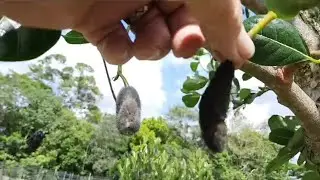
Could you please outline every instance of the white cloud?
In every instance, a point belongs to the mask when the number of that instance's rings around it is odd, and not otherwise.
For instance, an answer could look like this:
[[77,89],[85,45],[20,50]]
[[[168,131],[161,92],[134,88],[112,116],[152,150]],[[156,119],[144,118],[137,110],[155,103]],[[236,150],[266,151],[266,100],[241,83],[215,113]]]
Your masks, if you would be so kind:
[[[132,60],[123,66],[123,71],[129,82],[129,84],[135,87],[139,93],[142,103],[142,117],[158,116],[166,100],[163,88],[162,71],[161,73],[162,61],[139,61],[134,58]],[[91,66],[95,71],[94,75],[98,86],[104,96],[103,100],[99,104],[102,110],[111,113],[115,113],[115,104],[111,94],[106,74],[100,54],[96,48],[90,44],[80,45],[71,45],[66,43],[62,37],[55,46],[43,55],[36,59],[40,59],[48,55],[56,53],[66,56],[68,65],[73,65],[79,62],[85,63]],[[13,69],[18,72],[26,72],[28,64],[34,61],[25,62],[2,63],[1,68],[1,72],[6,72],[10,69]],[[120,79],[116,82],[113,82],[115,93],[117,94],[123,85],[122,81]],[[108,68],[111,78],[116,75],[117,66],[108,65]]]
[[[139,61],[134,58],[129,62],[123,66],[123,71],[129,82],[132,85],[137,89],[140,95],[142,103],[142,117],[159,116],[163,110],[163,106],[166,102],[166,98],[163,86],[164,86],[162,71],[161,71],[163,64],[169,65],[188,65],[189,60],[181,58],[175,58],[173,54],[170,53],[160,61]],[[88,44],[84,45],[69,45],[61,38],[55,46],[39,58],[43,58],[47,55],[55,53],[64,54],[67,58],[67,63],[73,65],[79,62],[87,63],[94,68],[95,72],[94,76],[95,76],[97,84],[104,96],[103,100],[99,102],[99,105],[104,112],[115,113],[115,104],[111,94],[106,74],[100,54],[94,46]],[[244,112],[249,121],[256,123],[264,121],[273,114],[292,114],[291,111],[277,103],[276,98],[273,92],[271,92],[258,98],[252,104],[247,106]],[[28,61],[24,62],[1,62],[0,68],[2,72],[6,72],[10,69],[13,69],[18,72],[26,72],[28,64],[29,64],[35,61]],[[254,78],[248,81],[242,81],[241,77],[244,72],[236,71],[236,76],[239,80],[242,88],[258,89],[258,86],[263,86],[263,83]],[[120,78],[117,82],[113,82],[115,93],[117,94],[123,84]],[[116,66],[108,65],[109,72],[112,78],[116,73]],[[186,76],[183,76],[183,79],[179,78],[175,82],[181,86]],[[175,96],[182,96],[180,89],[176,89]],[[204,63],[208,59],[204,58]],[[190,76],[193,72],[189,72]],[[170,63],[163,63],[167,61]]]
[[255,126],[256,126],[262,123],[268,119],[269,119],[270,115],[269,110],[271,106],[271,104],[270,103],[262,104],[258,104],[252,103],[254,104],[247,105],[242,112],[243,114],[248,120],[250,122]]

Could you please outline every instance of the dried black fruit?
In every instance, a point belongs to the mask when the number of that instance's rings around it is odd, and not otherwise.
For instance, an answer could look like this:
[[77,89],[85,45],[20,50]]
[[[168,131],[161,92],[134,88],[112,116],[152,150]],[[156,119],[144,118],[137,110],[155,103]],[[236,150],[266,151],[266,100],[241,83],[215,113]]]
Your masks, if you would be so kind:
[[223,151],[227,140],[227,127],[225,123],[225,119],[226,119],[230,101],[230,93],[232,85],[232,81],[234,77],[234,73],[235,69],[231,61],[227,61],[220,64],[214,76],[210,81],[208,86],[202,96],[199,105],[199,121],[203,139],[208,148],[215,153]]
[[141,109],[141,104],[139,95],[135,88],[131,86],[126,86],[128,87],[123,87],[120,91],[116,99],[116,111],[117,127],[120,133],[123,134],[127,135],[131,135],[135,133],[140,130]]
[[32,135],[27,138],[27,145],[28,143],[29,152],[33,152],[36,151],[39,146],[40,146],[44,139],[46,135],[47,134],[41,131],[36,131],[36,132],[32,134]]

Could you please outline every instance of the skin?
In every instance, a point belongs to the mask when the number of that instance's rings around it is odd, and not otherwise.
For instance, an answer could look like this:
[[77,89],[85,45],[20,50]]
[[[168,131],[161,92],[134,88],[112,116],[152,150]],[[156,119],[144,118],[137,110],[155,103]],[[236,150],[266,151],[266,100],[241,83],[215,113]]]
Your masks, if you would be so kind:
[[127,1],[75,0],[30,0],[26,1],[8,0],[0,0],[0,14],[5,15],[25,26],[37,27],[55,29],[63,29],[70,28],[81,32],[89,42],[96,46],[109,64],[123,64],[130,60],[133,56],[141,60],[158,60],[165,56],[171,49],[177,57],[188,58],[195,54],[196,50],[205,44],[209,45],[215,52],[215,56],[217,60],[222,61],[229,58],[233,62],[236,68],[240,68],[244,62],[252,56],[254,52],[254,46],[250,38],[246,33],[242,24],[242,16],[240,0],[185,0],[176,1],[162,0],[153,4],[152,8],[133,25],[136,30],[137,38],[135,42],[131,42],[123,26],[121,25],[120,20],[130,16],[139,8],[146,4],[150,3],[150,0]]

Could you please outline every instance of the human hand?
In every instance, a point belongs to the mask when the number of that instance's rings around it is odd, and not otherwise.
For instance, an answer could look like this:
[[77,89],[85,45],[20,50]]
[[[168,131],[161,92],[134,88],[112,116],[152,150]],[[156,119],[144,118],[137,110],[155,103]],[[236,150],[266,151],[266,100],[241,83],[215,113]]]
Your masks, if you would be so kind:
[[254,44],[249,36],[246,32],[242,23],[242,8],[240,0],[189,0],[188,4],[193,15],[198,19],[201,24],[201,28],[206,38],[207,44],[206,46],[213,50],[215,59],[222,61],[228,60],[232,61],[236,69],[240,68],[244,64],[246,60],[250,59],[253,55],[255,50]]
[[[125,64],[133,55],[140,59],[144,59],[153,60],[160,59],[164,56],[172,49],[174,53],[177,57],[190,57],[195,53],[197,49],[203,46],[205,39],[194,15],[200,20],[201,26],[205,31],[208,42],[212,42],[211,46],[217,53],[221,60],[228,58],[239,64],[243,63],[253,53],[250,49],[250,41],[248,48],[244,48],[245,43],[241,43],[241,38],[245,34],[241,31],[241,8],[240,1],[234,0],[209,0],[215,8],[210,8],[204,2],[192,4],[192,14],[191,16],[189,6],[186,6],[184,1],[158,1],[156,6],[151,6],[149,11],[132,25],[136,32],[136,42],[131,42],[126,31],[119,21],[128,17],[137,9],[150,2],[149,0],[139,1],[121,1],[75,0],[61,1],[57,0],[39,1],[34,0],[26,2],[7,1],[0,6],[0,13],[4,14],[26,26],[60,29],[71,28],[80,32],[85,36],[88,41],[97,46],[99,50],[107,61],[112,64]],[[213,9],[217,10],[212,13],[212,18],[209,19],[209,11]],[[223,10],[224,16],[218,16]],[[245,50],[239,55],[241,49]],[[214,26],[217,28],[205,28]]]

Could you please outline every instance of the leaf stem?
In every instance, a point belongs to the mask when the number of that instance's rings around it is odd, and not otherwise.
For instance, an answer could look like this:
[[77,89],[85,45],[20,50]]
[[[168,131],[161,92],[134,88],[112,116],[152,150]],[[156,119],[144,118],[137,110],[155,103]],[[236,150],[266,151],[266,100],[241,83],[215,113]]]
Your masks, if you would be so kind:
[[308,60],[312,62],[312,63],[319,64],[320,64],[320,59],[315,59],[309,56],[308,55]]
[[257,34],[266,26],[273,20],[277,18],[276,12],[275,14],[273,11],[268,11],[268,12],[264,17],[264,18],[257,23],[248,33],[251,38],[254,38],[256,34]]

